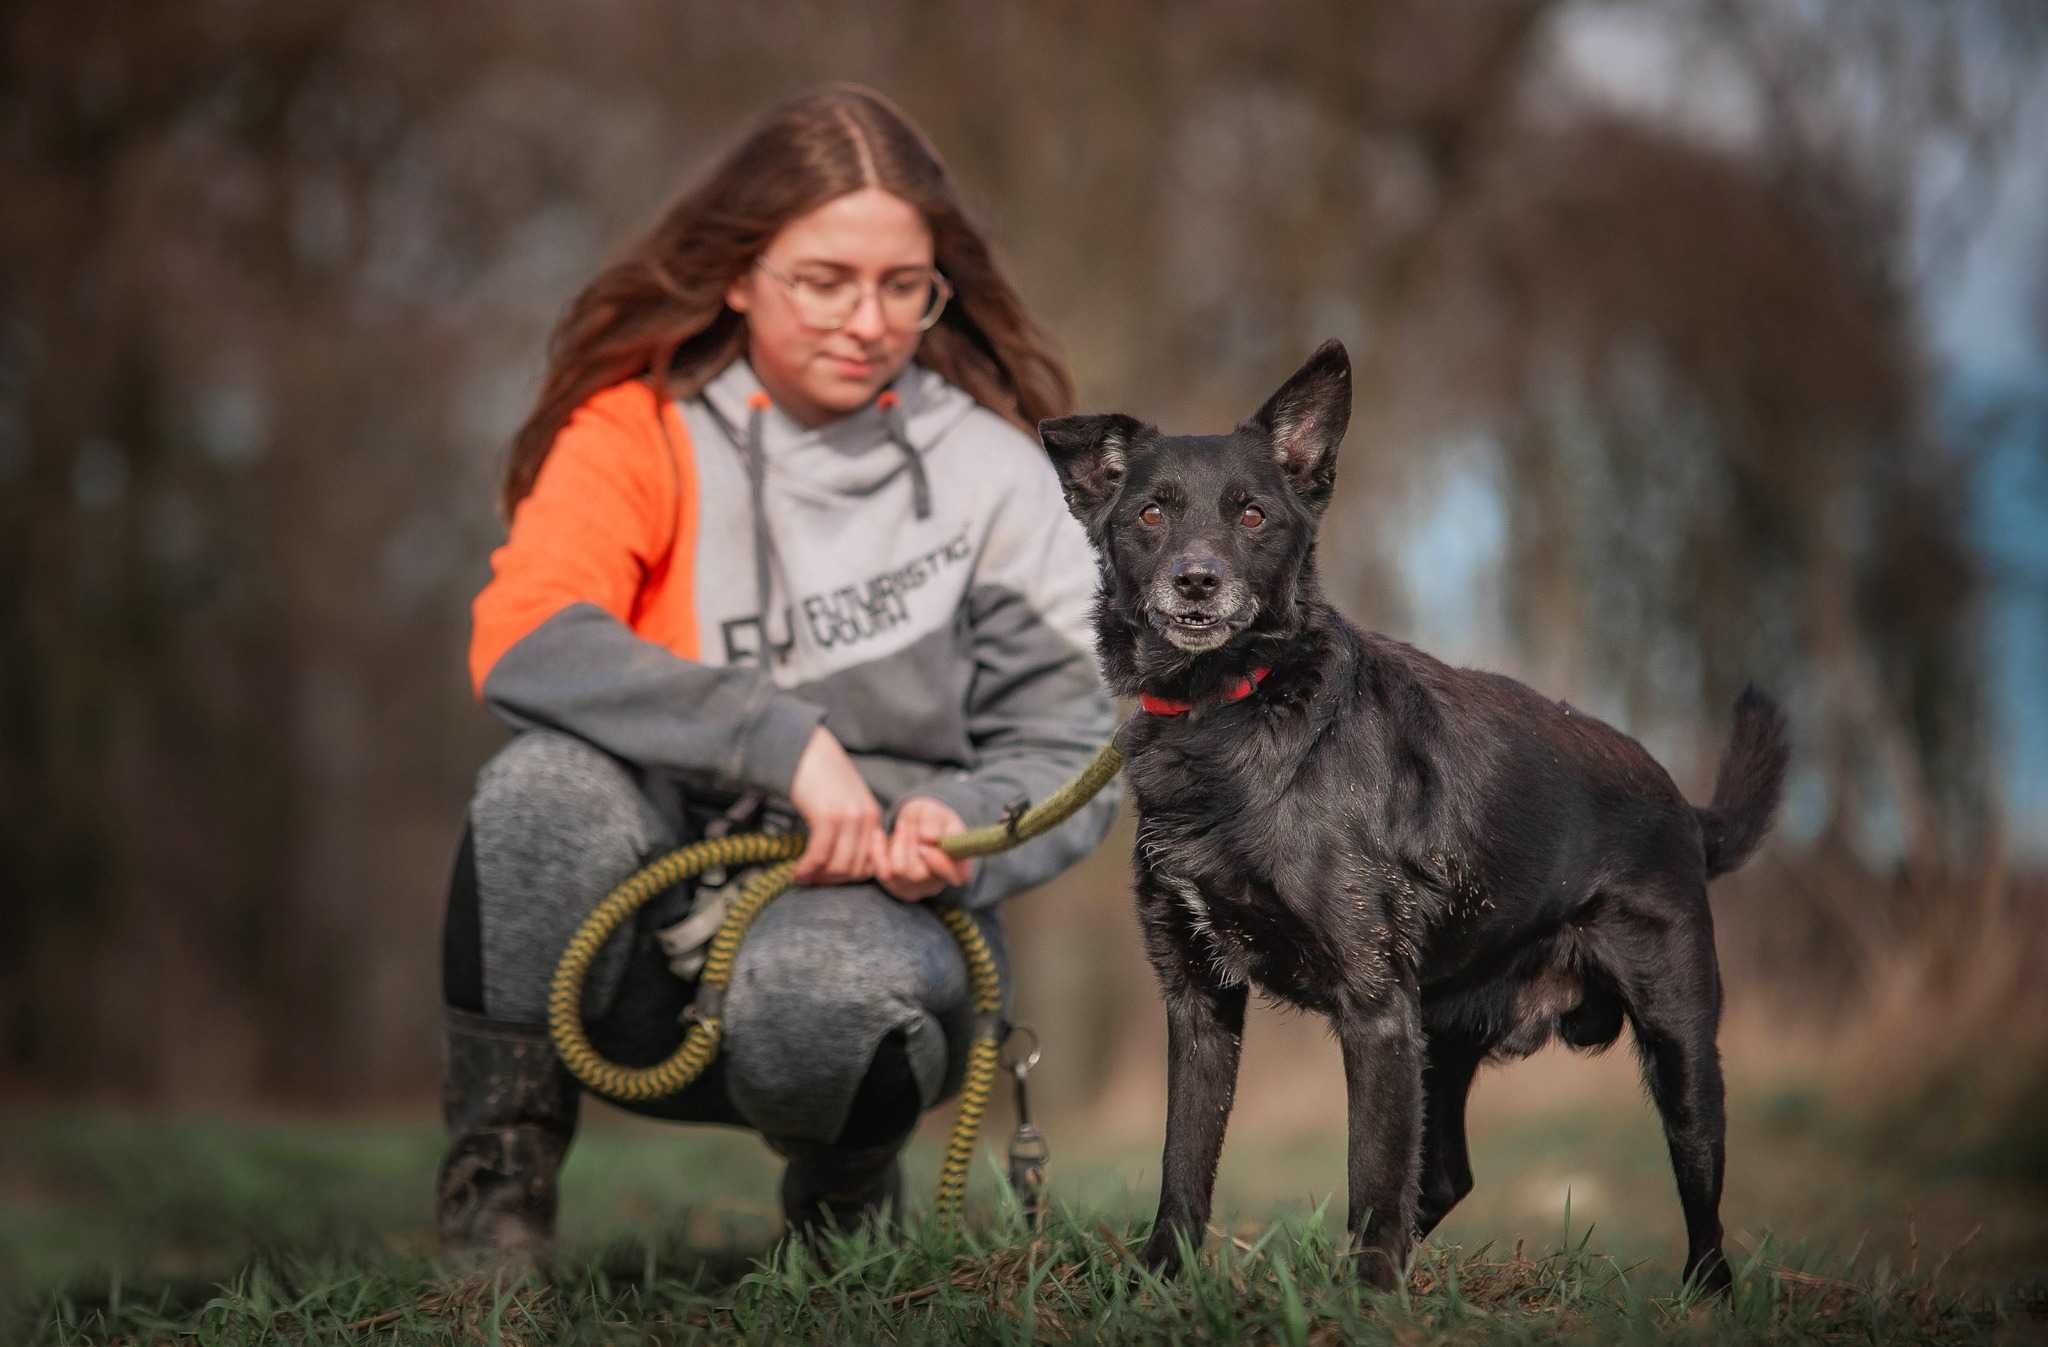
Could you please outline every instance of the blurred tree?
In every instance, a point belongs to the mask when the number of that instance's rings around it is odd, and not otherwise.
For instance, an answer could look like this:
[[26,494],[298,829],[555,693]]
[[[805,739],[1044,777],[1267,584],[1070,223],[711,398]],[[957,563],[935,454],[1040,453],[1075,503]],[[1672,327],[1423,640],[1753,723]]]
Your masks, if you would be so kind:
[[[500,733],[470,702],[462,670],[467,607],[496,536],[492,476],[533,384],[549,321],[587,275],[756,109],[819,78],[858,77],[891,92],[934,135],[1076,368],[1088,406],[1122,406],[1189,430],[1241,418],[1318,338],[1341,335],[1359,358],[1358,412],[1323,553],[1346,609],[1399,635],[1427,617],[1399,576],[1416,500],[1443,497],[1447,472],[1475,475],[1504,520],[1497,590],[1464,597],[1491,658],[1642,733],[1700,790],[1738,680],[1754,674],[1789,695],[1837,862],[1857,867],[1859,838],[1895,837],[1917,873],[1953,872],[1996,833],[1978,655],[1982,576],[1964,508],[1974,448],[1929,410],[1941,376],[1921,344],[1919,308],[2015,155],[2015,100],[2041,82],[2041,22],[2023,6],[1632,6],[1501,0],[1286,7],[876,4],[842,20],[812,9],[628,0],[571,9],[527,0],[492,7],[254,6],[234,0],[104,11],[26,0],[5,15],[0,311],[0,1074],[65,1090],[115,1086],[145,1098],[358,1097],[431,1079],[439,897],[470,775]],[[1113,1071],[1149,1090],[1155,1015],[1121,894],[1125,840],[1013,914],[1028,997],[1089,1090]],[[1705,72],[1672,88],[1743,112],[1738,135],[1701,135],[1683,112],[1596,97],[1571,43],[1588,25],[1643,24]],[[1830,915],[1799,940],[1733,944],[1753,968],[1824,944]],[[1797,910],[1835,911],[1834,889],[1797,877]],[[1953,157],[1939,210],[1921,190],[1934,151]]]

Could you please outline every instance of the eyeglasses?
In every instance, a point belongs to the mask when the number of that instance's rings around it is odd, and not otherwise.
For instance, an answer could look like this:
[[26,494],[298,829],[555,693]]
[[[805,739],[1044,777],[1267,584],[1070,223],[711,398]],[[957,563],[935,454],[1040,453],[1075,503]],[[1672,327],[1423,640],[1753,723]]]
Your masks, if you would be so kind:
[[[788,291],[801,323],[819,331],[836,331],[844,326],[858,309],[870,286],[849,275],[789,277],[757,258],[754,266]],[[936,324],[954,290],[938,271],[927,268],[896,272],[873,286],[885,325],[899,331],[926,331]]]

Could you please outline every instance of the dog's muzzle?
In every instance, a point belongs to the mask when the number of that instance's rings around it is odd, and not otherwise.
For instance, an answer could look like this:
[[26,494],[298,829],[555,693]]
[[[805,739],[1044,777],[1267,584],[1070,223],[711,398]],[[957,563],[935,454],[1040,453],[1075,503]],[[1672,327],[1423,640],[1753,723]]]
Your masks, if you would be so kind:
[[1220,648],[1252,621],[1257,611],[1258,603],[1242,580],[1221,581],[1194,602],[1177,589],[1171,577],[1163,577],[1153,588],[1146,614],[1152,627],[1173,646],[1188,653],[1202,653]]

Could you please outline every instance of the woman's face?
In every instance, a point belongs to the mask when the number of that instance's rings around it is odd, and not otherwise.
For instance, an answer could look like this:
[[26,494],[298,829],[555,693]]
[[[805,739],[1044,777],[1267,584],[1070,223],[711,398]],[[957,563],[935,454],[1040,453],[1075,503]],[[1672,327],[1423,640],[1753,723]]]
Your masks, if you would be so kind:
[[[758,261],[727,289],[727,304],[748,318],[748,355],[765,388],[785,412],[806,425],[816,426],[864,407],[902,370],[915,353],[923,332],[914,324],[891,319],[884,288],[932,268],[935,250],[931,232],[917,208],[880,188],[866,188],[835,199],[789,222],[770,241]],[[787,282],[816,288],[849,283],[859,291],[859,303],[836,330],[825,331],[805,323]]]

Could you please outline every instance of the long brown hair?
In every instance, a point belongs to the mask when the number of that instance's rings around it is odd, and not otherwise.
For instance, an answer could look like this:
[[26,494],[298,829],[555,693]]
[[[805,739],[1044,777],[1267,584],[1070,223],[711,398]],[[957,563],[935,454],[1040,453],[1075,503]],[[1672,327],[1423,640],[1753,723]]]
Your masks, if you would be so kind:
[[1072,379],[993,258],[985,238],[963,209],[936,150],[894,105],[874,91],[842,83],[804,94],[768,112],[746,136],[668,206],[656,226],[605,269],[576,297],[552,335],[541,396],[513,439],[500,499],[507,518],[530,490],[553,441],[574,410],[596,392],[630,378],[646,377],[660,395],[692,396],[745,349],[745,322],[723,302],[725,293],[786,223],[846,193],[879,186],[918,208],[933,235],[936,265],[957,291],[940,320],[922,339],[915,359],[1024,429],[1072,409]]

